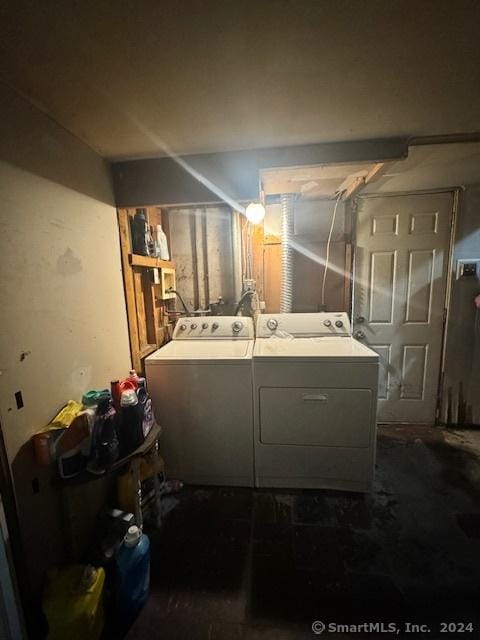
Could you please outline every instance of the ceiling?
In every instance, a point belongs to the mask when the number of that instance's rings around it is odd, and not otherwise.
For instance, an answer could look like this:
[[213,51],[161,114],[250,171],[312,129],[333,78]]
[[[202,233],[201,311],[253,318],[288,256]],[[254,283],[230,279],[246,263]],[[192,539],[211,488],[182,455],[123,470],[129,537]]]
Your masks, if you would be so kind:
[[[387,163],[377,177],[365,186],[362,190],[362,194],[377,193],[389,193],[428,190],[442,188],[450,188],[467,187],[478,184],[480,173],[480,143],[476,142],[471,143],[441,144],[413,146],[409,148],[408,158]],[[477,215],[480,221],[480,211]]]
[[6,86],[15,89],[102,155],[111,159],[255,148],[319,142],[355,140],[393,136],[429,136],[480,131],[480,51],[478,36],[480,3],[469,0],[191,0],[70,1],[4,0],[0,8],[0,78]]
[[261,172],[261,181],[263,190],[266,196],[282,194],[296,194],[305,199],[325,199],[332,198],[339,192],[353,188],[358,184],[363,183],[376,166],[374,163],[359,163],[355,164],[338,164],[265,170]]

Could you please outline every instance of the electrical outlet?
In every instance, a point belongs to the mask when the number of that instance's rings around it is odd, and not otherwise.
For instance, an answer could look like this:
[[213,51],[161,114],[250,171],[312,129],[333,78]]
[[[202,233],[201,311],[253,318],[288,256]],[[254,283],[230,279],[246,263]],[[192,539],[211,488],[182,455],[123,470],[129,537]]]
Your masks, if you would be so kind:
[[457,260],[456,267],[456,279],[465,278],[475,278],[480,279],[480,259],[461,259]]
[[256,281],[253,279],[244,279],[243,282],[244,290],[247,291],[255,291],[256,289]]

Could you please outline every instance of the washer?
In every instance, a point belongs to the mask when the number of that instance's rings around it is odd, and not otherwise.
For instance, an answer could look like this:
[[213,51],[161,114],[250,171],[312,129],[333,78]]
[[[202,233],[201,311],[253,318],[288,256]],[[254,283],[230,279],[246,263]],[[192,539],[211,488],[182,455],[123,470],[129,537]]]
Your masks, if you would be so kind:
[[253,361],[255,452],[255,482],[258,487],[319,488],[359,491],[367,491],[371,489],[374,478],[378,373],[378,355],[352,337],[350,323],[346,313],[288,314],[264,315],[258,318]]
[[251,366],[254,340],[254,328],[252,319],[247,317],[216,316],[214,317],[182,318],[177,322],[172,341],[146,358],[146,376],[157,422],[162,426],[161,453],[165,460],[167,475],[191,484],[253,486],[253,423]]

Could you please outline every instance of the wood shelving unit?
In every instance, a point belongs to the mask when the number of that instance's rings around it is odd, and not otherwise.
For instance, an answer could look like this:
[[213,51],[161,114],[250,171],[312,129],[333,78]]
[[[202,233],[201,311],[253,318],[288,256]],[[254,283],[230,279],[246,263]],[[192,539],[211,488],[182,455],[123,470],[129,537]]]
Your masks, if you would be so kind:
[[[168,340],[171,334],[167,310],[171,308],[175,301],[161,298],[158,285],[153,282],[151,269],[175,270],[174,262],[132,253],[131,228],[130,222],[137,210],[136,208],[122,208],[117,210],[120,238],[123,277],[126,301],[132,366],[139,372],[143,371],[143,360]],[[167,236],[169,247],[171,247],[168,220],[168,212],[157,207],[142,207],[146,212],[147,220],[150,226],[154,227],[160,223]]]
[[167,261],[156,258],[134,254],[129,254],[129,261],[131,266],[143,267],[148,268],[175,268],[175,264],[171,261]]

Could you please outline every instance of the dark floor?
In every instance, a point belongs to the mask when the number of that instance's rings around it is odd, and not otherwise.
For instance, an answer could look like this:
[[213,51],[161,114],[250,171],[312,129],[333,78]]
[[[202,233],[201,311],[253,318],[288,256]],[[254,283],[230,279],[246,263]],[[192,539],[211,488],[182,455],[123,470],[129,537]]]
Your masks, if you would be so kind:
[[[179,495],[180,503],[166,518],[162,532],[152,537],[152,595],[128,635],[128,640],[155,638],[191,640],[277,640],[313,638],[312,622],[322,620],[325,624],[398,623],[399,637],[457,638],[451,627],[441,634],[440,623],[473,623],[474,630],[457,635],[464,638],[480,638],[480,447],[461,435],[424,427],[384,427],[379,433],[375,490],[370,496],[329,491],[276,491],[189,487]],[[336,633],[323,633],[321,637],[350,638],[392,637],[392,634],[355,632],[337,629]],[[404,633],[405,622],[428,625],[430,633]]]

